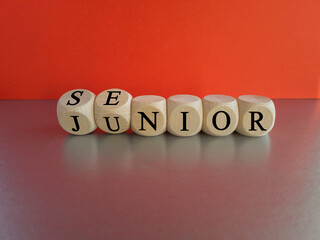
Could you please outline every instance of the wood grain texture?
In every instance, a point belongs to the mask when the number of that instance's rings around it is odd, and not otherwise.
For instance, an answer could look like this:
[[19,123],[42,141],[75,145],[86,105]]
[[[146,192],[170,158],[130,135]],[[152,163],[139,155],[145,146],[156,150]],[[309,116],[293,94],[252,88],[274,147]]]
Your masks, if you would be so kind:
[[236,99],[230,96],[222,95],[207,95],[202,99],[203,105],[204,116],[202,130],[206,133],[213,136],[226,136],[234,132],[237,127],[239,118],[238,109],[238,105]]
[[192,136],[200,132],[202,127],[202,120],[203,116],[202,103],[200,98],[196,96],[190,95],[174,95],[169,97],[167,101],[167,105],[168,124],[167,128],[168,132],[174,135],[179,136]]
[[237,98],[239,109],[239,122],[236,131],[241,134],[247,136],[256,137],[265,135],[269,133],[272,129],[274,125],[275,121],[276,112],[275,111],[275,106],[272,100],[268,98],[263,96],[253,95],[242,95]]
[[144,95],[136,97],[132,100],[131,107],[131,127],[133,131],[137,134],[144,136],[156,136],[161,134],[165,132],[167,123],[166,114],[166,99],[160,96],[152,95]]
[[77,135],[84,135],[90,133],[96,129],[96,124],[94,118],[94,106],[95,94],[88,90],[82,89],[76,89],[67,92],[60,97],[57,104],[57,115],[60,126],[66,131],[72,134]]
[[121,89],[114,88],[112,89],[106,90],[97,95],[94,105],[94,109],[95,121],[98,127],[102,130],[108,133],[114,134],[118,134],[127,131],[130,127],[130,120],[131,104],[132,96],[127,92]]

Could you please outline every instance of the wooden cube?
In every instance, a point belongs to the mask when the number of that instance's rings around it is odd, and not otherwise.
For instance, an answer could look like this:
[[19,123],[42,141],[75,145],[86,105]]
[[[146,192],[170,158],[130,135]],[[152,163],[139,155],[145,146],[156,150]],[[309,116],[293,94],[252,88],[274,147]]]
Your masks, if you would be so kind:
[[94,105],[94,110],[95,120],[98,127],[102,130],[108,133],[115,134],[121,133],[127,131],[130,127],[130,116],[131,104],[132,96],[127,92],[123,90],[119,89],[110,89],[104,91],[97,95]]
[[236,99],[230,96],[222,95],[207,95],[202,100],[203,104],[204,116],[202,130],[206,133],[210,135],[217,136],[226,136],[232,133],[236,130],[238,123],[239,118],[238,109],[238,105]]
[[59,123],[64,130],[72,134],[77,135],[84,135],[90,133],[95,130],[97,126],[96,126],[94,118],[94,106],[95,94],[88,90],[82,89],[76,89],[68,92],[62,95],[58,101],[57,108],[57,115]]
[[144,136],[156,136],[161,134],[166,131],[167,118],[166,120],[166,99],[160,96],[150,95],[146,95],[142,96],[135,97],[132,101],[131,106],[131,127],[133,131],[137,134]]
[[203,112],[201,99],[199,97],[191,95],[174,95],[169,97],[167,101],[168,109],[167,108],[168,121],[167,128],[168,132],[176,136],[193,136],[201,131],[202,125]]
[[265,135],[270,132],[274,125],[275,121],[275,108],[274,104],[272,100],[266,97],[254,95],[243,95],[237,98],[239,109],[239,122],[236,131],[242,135],[256,137]]

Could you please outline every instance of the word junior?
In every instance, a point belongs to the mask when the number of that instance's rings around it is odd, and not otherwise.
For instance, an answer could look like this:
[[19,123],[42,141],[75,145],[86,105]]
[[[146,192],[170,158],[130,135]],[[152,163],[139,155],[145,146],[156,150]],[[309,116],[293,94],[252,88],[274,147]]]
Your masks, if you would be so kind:
[[236,99],[230,96],[222,95],[210,95],[206,96],[201,100],[199,97],[191,95],[174,95],[166,99],[160,96],[150,95],[139,96],[134,98],[126,91],[119,89],[111,89],[103,91],[97,96],[90,91],[83,89],[76,89],[68,92],[61,96],[57,105],[57,114],[59,123],[64,130],[72,134],[78,135],[82,135],[90,133],[98,127],[105,132],[113,134],[123,133],[131,127],[134,133],[145,136],[154,136],[162,134],[167,130],[170,133],[177,136],[192,136],[202,131],[210,135],[217,136],[226,136],[236,131],[243,135],[256,137],[265,135],[273,128],[275,120],[275,107],[273,101],[266,97],[254,95],[242,95]]

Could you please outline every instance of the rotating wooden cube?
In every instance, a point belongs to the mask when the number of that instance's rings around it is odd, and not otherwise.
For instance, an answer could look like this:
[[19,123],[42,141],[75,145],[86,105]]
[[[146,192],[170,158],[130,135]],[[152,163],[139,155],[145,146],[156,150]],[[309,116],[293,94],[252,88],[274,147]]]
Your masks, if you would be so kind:
[[57,115],[60,126],[66,131],[72,134],[77,135],[84,135],[90,133],[96,129],[96,124],[94,118],[94,106],[95,94],[88,90],[82,89],[75,89],[68,92],[62,95],[58,101],[57,108]]
[[119,89],[110,89],[104,91],[97,95],[94,106],[94,110],[95,120],[98,127],[102,130],[108,133],[115,134],[121,133],[127,131],[130,127],[130,120],[131,104],[132,96],[127,92],[123,90]]

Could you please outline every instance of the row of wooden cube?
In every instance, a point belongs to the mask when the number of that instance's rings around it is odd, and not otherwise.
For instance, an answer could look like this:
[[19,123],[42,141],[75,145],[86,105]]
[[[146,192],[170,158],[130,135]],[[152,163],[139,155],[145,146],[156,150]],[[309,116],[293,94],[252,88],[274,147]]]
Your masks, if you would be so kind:
[[123,133],[130,128],[137,134],[145,136],[155,136],[163,133],[167,130],[170,133],[177,136],[192,136],[200,132],[201,130],[210,135],[217,136],[226,136],[236,131],[242,135],[251,136],[262,136],[270,132],[274,125],[275,119],[275,107],[273,101],[266,97],[254,95],[242,95],[236,99],[230,96],[222,95],[210,95],[206,96],[202,99],[196,96],[190,95],[174,95],[166,99],[160,96],[150,95],[139,96],[134,98],[127,92],[120,89],[111,89],[103,91],[97,96],[89,90],[81,89],[76,89],[67,92],[58,100],[57,111],[58,121],[63,129],[71,134],[82,135],[90,133],[98,127],[105,132],[113,134]]

